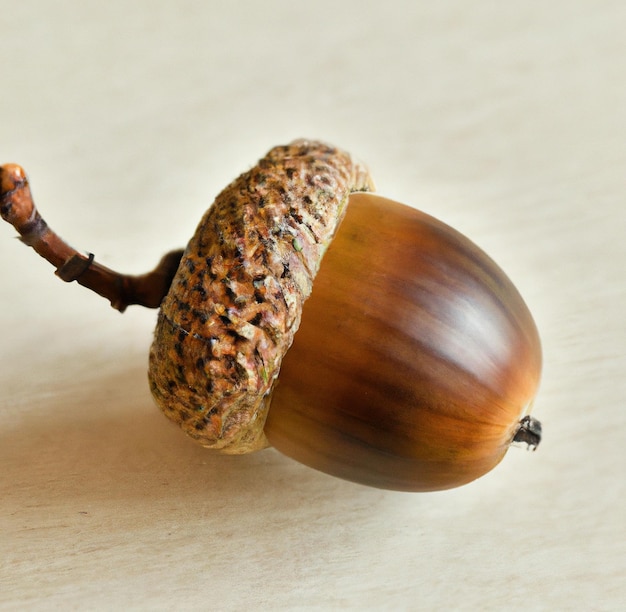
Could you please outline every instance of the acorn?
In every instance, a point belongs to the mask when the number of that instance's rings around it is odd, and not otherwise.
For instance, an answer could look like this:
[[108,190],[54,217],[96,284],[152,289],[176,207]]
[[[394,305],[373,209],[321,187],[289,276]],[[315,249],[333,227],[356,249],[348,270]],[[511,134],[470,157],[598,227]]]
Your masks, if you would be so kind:
[[74,280],[104,296],[120,311],[134,303],[160,308],[149,364],[151,394],[165,414],[201,445],[226,453],[241,454],[272,446],[296,460],[334,476],[380,488],[408,491],[428,491],[455,487],[474,480],[497,465],[513,442],[537,448],[542,426],[529,414],[540,380],[541,350],[537,329],[527,306],[507,276],[484,252],[457,231],[417,210],[370,193],[374,186],[367,170],[347,153],[320,142],[303,140],[275,148],[222,192],[204,216],[185,251],[169,252],[152,273],[140,276],[120,275],[68,247],[45,223],[34,206],[24,171],[11,164],[1,169],[0,213],[19,230],[23,240],[56,266],[58,275],[66,281]]

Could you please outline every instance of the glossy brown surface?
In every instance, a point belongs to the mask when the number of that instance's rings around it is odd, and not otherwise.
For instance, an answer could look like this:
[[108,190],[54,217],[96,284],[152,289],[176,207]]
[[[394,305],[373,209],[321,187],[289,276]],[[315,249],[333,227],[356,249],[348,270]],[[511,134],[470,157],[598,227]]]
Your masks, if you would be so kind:
[[475,245],[450,227],[416,210],[371,194],[352,195],[347,214],[323,261],[311,296],[304,306],[301,326],[284,360],[264,431],[272,445],[287,455],[316,469],[367,485],[400,490],[437,490],[465,484],[490,470],[502,459],[537,389],[541,366],[541,349],[536,327],[522,298],[501,269]]

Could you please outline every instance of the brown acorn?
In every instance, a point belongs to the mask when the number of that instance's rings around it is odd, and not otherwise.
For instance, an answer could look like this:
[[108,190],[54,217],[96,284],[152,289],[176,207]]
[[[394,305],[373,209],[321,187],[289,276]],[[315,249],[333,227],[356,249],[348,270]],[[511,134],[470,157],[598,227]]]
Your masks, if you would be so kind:
[[[515,437],[540,433],[538,422],[527,416],[538,387],[541,367],[540,342],[533,319],[515,287],[491,259],[463,235],[426,214],[372,194],[351,195],[348,211],[321,265],[312,295],[304,306],[300,327],[282,365],[264,430],[271,444],[283,453],[314,468],[353,481],[382,488],[417,491],[443,489],[465,484],[492,469],[503,457]],[[528,441],[534,446],[539,441],[531,436]]]
[[535,324],[519,293],[499,267],[464,236],[422,212],[371,194],[354,193],[373,189],[367,170],[344,152],[319,142],[299,141],[275,149],[223,191],[205,215],[186,250],[169,253],[152,273],[138,277],[119,275],[71,249],[50,230],[33,206],[25,173],[15,165],[1,168],[1,215],[18,229],[24,240],[55,265],[61,279],[75,280],[105,296],[120,310],[133,303],[161,307],[150,358],[150,384],[155,399],[166,414],[202,445],[229,453],[245,453],[271,445],[302,463],[345,479],[382,488],[416,491],[450,488],[471,481],[496,466],[514,440],[536,447],[541,432],[539,423],[528,414],[539,383],[542,352]]

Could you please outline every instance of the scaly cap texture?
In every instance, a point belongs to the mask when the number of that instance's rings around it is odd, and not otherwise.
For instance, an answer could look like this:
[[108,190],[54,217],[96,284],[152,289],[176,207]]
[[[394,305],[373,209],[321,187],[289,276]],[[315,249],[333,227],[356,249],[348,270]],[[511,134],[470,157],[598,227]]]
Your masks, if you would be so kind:
[[302,305],[309,295],[321,260],[343,216],[350,192],[373,190],[373,184],[366,169],[343,151],[319,142],[301,140],[273,149],[250,170],[242,175],[222,192],[204,216],[185,251],[172,285],[162,303],[150,356],[149,377],[153,395],[162,411],[202,445],[236,455],[268,446],[263,431],[271,394],[284,355],[289,348],[300,323]]

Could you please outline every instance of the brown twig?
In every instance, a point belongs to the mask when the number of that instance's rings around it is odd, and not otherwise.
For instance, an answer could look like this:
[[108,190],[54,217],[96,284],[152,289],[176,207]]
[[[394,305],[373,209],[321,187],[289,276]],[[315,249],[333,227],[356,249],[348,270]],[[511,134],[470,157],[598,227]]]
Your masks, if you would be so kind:
[[47,224],[34,205],[28,179],[23,169],[17,164],[7,164],[0,167],[0,213],[3,219],[15,227],[24,243],[31,247],[55,267],[57,276],[67,282],[75,281],[109,300],[114,308],[122,312],[130,305],[135,304],[158,309],[163,298],[167,293],[184,250],[171,251],[164,256],[153,271],[137,276],[120,274],[94,261],[93,253],[86,255],[78,252],[61,239]]

